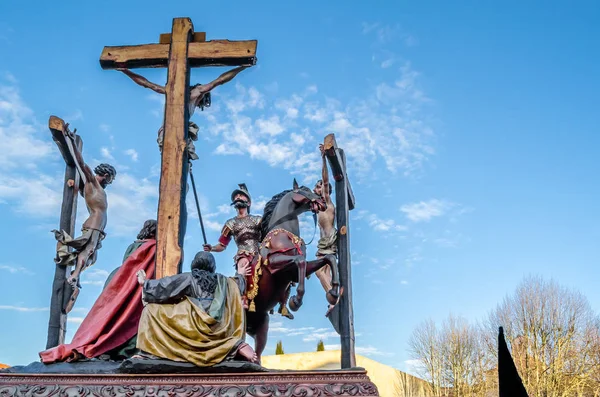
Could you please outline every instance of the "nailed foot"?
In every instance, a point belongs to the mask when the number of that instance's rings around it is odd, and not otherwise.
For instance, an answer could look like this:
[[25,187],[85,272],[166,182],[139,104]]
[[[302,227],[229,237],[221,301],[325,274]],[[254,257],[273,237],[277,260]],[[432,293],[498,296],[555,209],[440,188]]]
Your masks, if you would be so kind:
[[341,287],[340,292],[336,299],[332,302],[330,300],[330,294],[332,295],[334,294],[331,294],[333,290],[330,290],[326,295],[327,299],[330,304],[329,303],[328,309],[325,315],[327,317],[329,316],[334,307],[338,304],[341,297],[343,295],[344,289],[345,288]]
[[72,310],[75,303],[80,292],[80,288],[76,285],[72,288],[72,292],[70,297],[66,305],[64,310],[67,315],[71,310]]
[[296,297],[298,296],[294,296],[290,299],[289,303],[290,309],[295,312],[296,310],[297,312],[302,305],[302,302]]

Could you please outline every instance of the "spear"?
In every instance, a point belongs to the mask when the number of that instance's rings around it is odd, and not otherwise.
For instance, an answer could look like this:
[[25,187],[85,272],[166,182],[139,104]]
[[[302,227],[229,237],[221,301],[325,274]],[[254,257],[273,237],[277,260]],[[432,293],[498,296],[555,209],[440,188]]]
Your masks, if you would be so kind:
[[189,167],[190,179],[191,179],[197,210],[198,215],[201,228],[204,241],[204,244],[207,244],[207,241],[204,227],[200,209],[199,200],[197,194],[195,183],[192,171],[192,165],[190,161]]

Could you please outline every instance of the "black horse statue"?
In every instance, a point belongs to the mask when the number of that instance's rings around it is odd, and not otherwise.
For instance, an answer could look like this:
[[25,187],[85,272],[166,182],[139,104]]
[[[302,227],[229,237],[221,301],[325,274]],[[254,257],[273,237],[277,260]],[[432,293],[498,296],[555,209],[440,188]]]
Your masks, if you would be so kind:
[[339,294],[339,277],[335,255],[327,255],[312,261],[306,261],[306,249],[304,241],[299,237],[300,231],[298,215],[308,211],[315,213],[326,210],[325,201],[306,186],[299,187],[295,179],[293,189],[284,191],[276,195],[266,204],[261,222],[261,244],[251,283],[249,283],[248,294],[250,305],[247,314],[247,333],[255,339],[255,349],[259,361],[267,342],[269,319],[269,312],[279,303],[285,303],[287,296],[286,292],[291,283],[298,283],[295,296],[290,298],[290,309],[295,312],[302,306],[305,289],[305,278],[329,263],[332,270],[332,288],[327,294],[327,299],[332,305],[337,302]]

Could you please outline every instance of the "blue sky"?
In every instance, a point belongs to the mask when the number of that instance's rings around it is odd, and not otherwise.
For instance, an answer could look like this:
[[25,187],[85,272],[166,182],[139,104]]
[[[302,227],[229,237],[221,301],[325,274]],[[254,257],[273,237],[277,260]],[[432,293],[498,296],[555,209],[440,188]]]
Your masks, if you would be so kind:
[[[107,189],[110,207],[107,234],[95,266],[83,274],[84,287],[69,323],[68,340],[92,305],[107,274],[117,265],[145,219],[155,217],[160,159],[155,140],[162,116],[162,97],[136,85],[116,71],[102,71],[98,61],[103,46],[157,42],[159,34],[170,31],[172,17],[190,16],[197,31],[206,31],[208,39],[258,39],[258,65],[242,73],[232,82],[213,91],[213,106],[192,118],[200,127],[199,156],[194,169],[210,240],[216,241],[221,224],[234,213],[227,205],[230,192],[243,181],[253,194],[256,214],[266,199],[291,186],[293,177],[311,187],[319,173],[318,144],[327,133],[334,132],[348,156],[348,169],[358,204],[351,217],[351,231],[357,352],[401,369],[407,369],[407,340],[414,326],[429,317],[440,321],[452,312],[474,321],[481,318],[528,274],[540,274],[585,293],[595,310],[600,310],[599,273],[600,239],[597,173],[600,138],[597,108],[600,102],[598,6],[592,2],[563,3],[553,2],[378,2],[376,6],[361,2],[220,2],[196,3],[147,1],[137,6],[109,1],[92,3],[36,1],[34,14],[10,1],[0,5],[0,200],[2,255],[0,259],[0,362],[16,365],[34,361],[45,346],[55,243],[50,230],[58,226],[64,164],[46,126],[52,113],[70,122],[84,138],[84,156],[91,165],[107,160],[118,168],[118,179]],[[306,303],[293,321],[274,316],[267,354],[281,338],[286,352],[312,351],[321,337],[328,346],[340,343],[324,316],[326,305],[318,280],[309,279]],[[185,249],[188,260],[201,246],[201,233],[189,194],[190,217]],[[217,256],[219,271],[231,275],[233,247]],[[194,70],[191,82],[208,82],[225,69]],[[138,70],[154,82],[165,83],[164,70]],[[80,200],[77,230],[87,214]],[[306,222],[303,237],[309,241],[313,230]]]

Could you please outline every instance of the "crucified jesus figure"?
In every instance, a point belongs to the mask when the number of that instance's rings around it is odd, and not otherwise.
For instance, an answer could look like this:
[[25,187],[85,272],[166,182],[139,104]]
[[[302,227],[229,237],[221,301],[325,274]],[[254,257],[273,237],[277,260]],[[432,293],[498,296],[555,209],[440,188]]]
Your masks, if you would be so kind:
[[[198,84],[190,86],[188,108],[190,119],[194,113],[196,108],[204,109],[204,107],[210,107],[211,103],[211,91],[216,87],[231,81],[237,74],[248,67],[248,66],[241,66],[221,74],[218,78],[207,84]],[[140,86],[147,88],[164,95],[166,92],[165,87],[151,82],[145,78],[127,69],[119,68],[118,70],[124,73]],[[198,159],[193,142],[197,140],[199,128],[194,122],[189,121],[187,149],[189,157],[192,161]],[[164,125],[159,129],[157,141],[161,152],[164,138]]]
[[79,281],[81,272],[95,263],[97,256],[97,250],[101,248],[101,242],[105,236],[104,229],[107,223],[107,210],[108,206],[105,188],[114,181],[116,174],[115,168],[109,164],[99,164],[93,171],[84,161],[81,153],[74,145],[73,149],[76,167],[84,183],[83,196],[90,215],[84,222],[82,226],[82,235],[74,239],[63,230],[53,230],[55,237],[58,242],[55,263],[65,266],[71,265],[75,260],[75,268],[67,280],[68,284],[72,287],[72,293],[69,300],[65,305],[65,312],[68,313],[72,308],[79,293],[81,286]]

